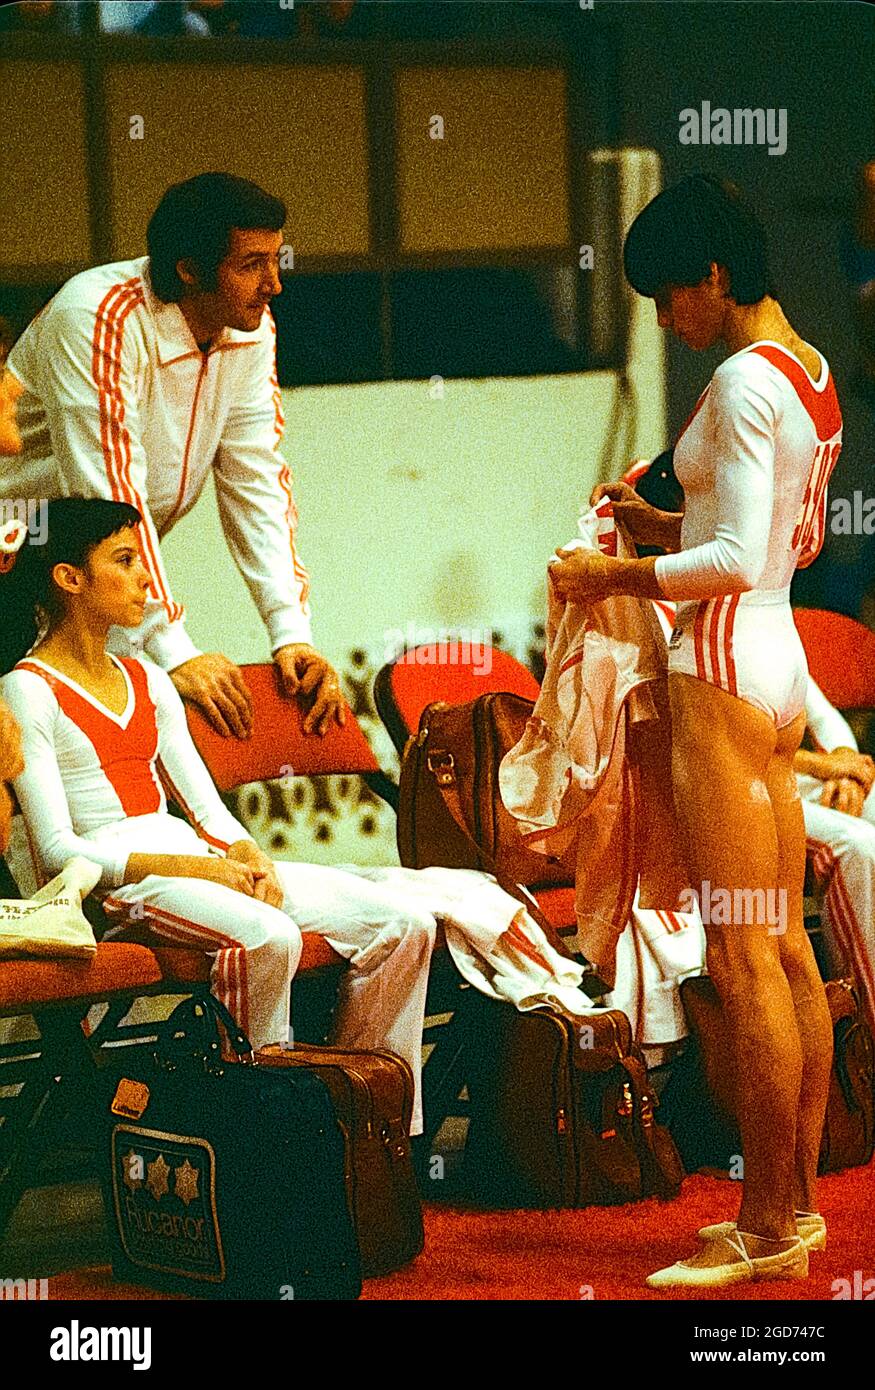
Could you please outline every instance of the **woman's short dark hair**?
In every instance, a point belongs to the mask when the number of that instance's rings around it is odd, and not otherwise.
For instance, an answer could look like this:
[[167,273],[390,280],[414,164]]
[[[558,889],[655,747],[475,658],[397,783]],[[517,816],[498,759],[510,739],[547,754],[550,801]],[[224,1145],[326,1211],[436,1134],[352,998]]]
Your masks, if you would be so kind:
[[730,277],[729,292],[737,304],[752,304],[773,293],[765,231],[740,190],[734,183],[696,172],[658,194],[633,221],[624,243],[624,267],[627,280],[640,295],[654,297],[669,285],[696,286],[708,276],[712,262],[725,267]]
[[227,173],[207,172],[170,186],[163,195],[148,224],[147,239],[152,287],[158,298],[165,302],[178,302],[190,289],[179,278],[176,268],[179,260],[190,259],[198,271],[199,288],[209,292],[216,288],[217,268],[229,251],[231,229],[280,231],[287,218],[286,204],[249,180]]
[[143,519],[139,510],[125,502],[107,499],[72,496],[39,503],[46,511],[44,534],[26,537],[11,571],[0,575],[0,608],[3,618],[0,628],[0,674],[5,674],[29,651],[48,622],[58,618],[63,610],[51,573],[58,563],[84,568],[97,545],[124,529],[137,526]]

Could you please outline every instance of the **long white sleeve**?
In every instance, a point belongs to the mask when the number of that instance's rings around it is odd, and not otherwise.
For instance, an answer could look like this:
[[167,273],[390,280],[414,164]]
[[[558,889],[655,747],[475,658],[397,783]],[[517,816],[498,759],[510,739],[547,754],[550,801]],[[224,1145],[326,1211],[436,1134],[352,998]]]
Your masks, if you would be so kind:
[[858,749],[858,745],[850,727],[839,711],[834,708],[809,674],[807,684],[805,708],[807,729],[812,735],[820,751],[830,752],[839,747]]
[[41,404],[48,424],[60,496],[75,494],[127,501],[141,511],[140,554],[152,582],[142,630],[147,651],[165,668],[171,669],[199,653],[184,628],[184,608],[173,600],[161,557],[159,539],[149,511],[147,464],[137,407],[137,377],[147,355],[134,313],[142,301],[142,291],[134,280],[103,299],[98,306],[78,295],[54,306],[38,356],[32,351],[11,352],[9,367]]
[[69,859],[80,855],[101,866],[100,888],[113,888],[122,885],[129,850],[79,835],[74,831],[66,793],[59,767],[55,743],[55,729],[60,710],[51,689],[41,677],[26,671],[12,671],[0,680],[3,695],[20,725],[25,769],[14,781],[13,786],[42,869],[50,878],[58,873]]
[[284,424],[275,365],[275,330],[251,353],[252,367],[236,402],[231,406],[215,461],[214,472],[219,514],[230,552],[244,578],[269,635],[272,652],[289,643],[311,642],[309,578],[294,548],[297,513],[293,500],[291,472],[279,449]]
[[169,676],[154,664],[144,662],[151,695],[155,706],[158,735],[158,765],[168,794],[177,804],[201,836],[222,850],[240,839],[252,839],[250,834],[225,806],[191,738],[182,702]]
[[737,373],[716,373],[704,409],[708,412],[705,422],[714,467],[715,522],[713,539],[674,554],[659,556],[655,562],[656,577],[663,595],[672,600],[702,599],[754,589],[766,565],[773,508],[776,413],[774,404],[748,379]]

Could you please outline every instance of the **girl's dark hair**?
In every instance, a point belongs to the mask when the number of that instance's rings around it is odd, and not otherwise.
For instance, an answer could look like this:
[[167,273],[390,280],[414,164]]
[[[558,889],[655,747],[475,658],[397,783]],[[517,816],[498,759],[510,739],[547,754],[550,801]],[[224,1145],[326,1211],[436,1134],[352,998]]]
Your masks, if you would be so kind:
[[218,265],[229,252],[231,229],[281,231],[288,213],[283,201],[269,194],[252,181],[226,173],[207,172],[170,186],[163,195],[148,224],[146,236],[152,287],[158,298],[165,302],[178,302],[190,289],[179,278],[176,267],[179,260],[190,259],[197,269],[200,289],[215,291]]
[[63,610],[52,580],[52,570],[59,562],[84,567],[97,544],[126,528],[135,526],[143,520],[137,508],[123,502],[74,496],[41,503],[44,515],[37,535],[26,537],[11,571],[0,576],[0,674],[5,674],[30,650],[46,623],[60,616]]
[[729,292],[737,304],[752,304],[773,293],[765,231],[740,190],[734,183],[696,172],[656,196],[633,221],[624,243],[624,267],[627,280],[641,296],[654,297],[669,285],[695,286],[708,276],[712,262],[725,267],[730,279]]

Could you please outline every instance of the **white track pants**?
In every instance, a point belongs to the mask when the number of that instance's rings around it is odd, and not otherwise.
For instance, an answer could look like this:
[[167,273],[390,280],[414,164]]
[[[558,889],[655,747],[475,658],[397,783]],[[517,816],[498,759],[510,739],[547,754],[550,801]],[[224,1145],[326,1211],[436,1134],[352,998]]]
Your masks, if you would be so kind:
[[215,952],[211,978],[212,991],[225,1003],[256,1047],[288,1038],[290,984],[301,954],[301,931],[319,932],[351,964],[341,980],[333,1039],[340,1045],[362,1048],[385,1047],[401,1055],[413,1069],[415,1088],[412,1134],[422,1132],[421,1050],[429,967],[436,929],[435,917],[410,899],[401,886],[369,882],[353,869],[280,861],[275,865],[286,896],[280,910],[221,885],[198,879],[153,876],[113,891],[103,904],[119,924],[112,934],[120,936],[128,925],[147,918],[154,933],[165,941]]
[[875,1031],[875,790],[868,795],[860,818],[818,805],[824,784],[810,776],[798,776],[797,780],[802,798],[808,855],[817,881],[824,886],[823,913],[828,945],[832,953],[831,965],[840,970],[844,965],[852,971],[861,989],[864,1010],[871,1026]]

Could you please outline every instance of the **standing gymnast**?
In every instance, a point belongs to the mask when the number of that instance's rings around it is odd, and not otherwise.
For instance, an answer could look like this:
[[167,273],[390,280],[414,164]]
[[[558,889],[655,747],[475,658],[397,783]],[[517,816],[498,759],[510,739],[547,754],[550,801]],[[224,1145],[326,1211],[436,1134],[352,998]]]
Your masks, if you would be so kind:
[[791,327],[771,289],[764,232],[736,188],[704,175],[692,175],[656,197],[635,220],[625,241],[625,275],[637,292],[655,300],[658,321],[696,352],[723,342],[730,352],[697,403],[675,447],[676,473],[686,493],[686,510],[676,515],[651,508],[622,483],[598,486],[591,500],[609,496],[635,541],[659,545],[666,555],[626,561],[579,550],[561,553],[550,574],[565,600],[597,600],[621,593],[679,601],[669,652],[673,786],[690,882],[699,892],[727,890],[734,905],[770,900],[775,889],[786,908],[786,932],[735,909],[731,923],[707,925],[707,966],[724,1008],[727,1065],[733,1068],[744,1161],[743,1194],[737,1222],[703,1228],[698,1253],[648,1277],[650,1286],[719,1285],[745,1280],[806,1277],[809,1250],[824,1247],[826,1226],[818,1212],[815,1179],[832,1059],[832,1030],[824,990],[802,922],[805,832],[792,763],[805,726],[806,661],[790,608],[789,587],[795,568],[813,561],[823,541],[827,485],[841,446],[841,416],[827,362]]

